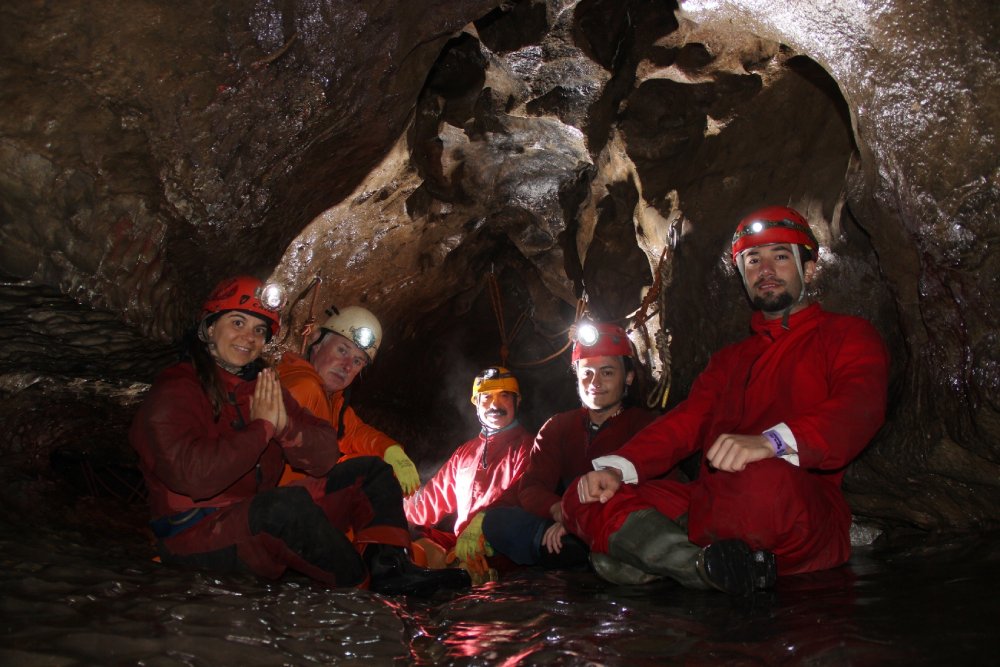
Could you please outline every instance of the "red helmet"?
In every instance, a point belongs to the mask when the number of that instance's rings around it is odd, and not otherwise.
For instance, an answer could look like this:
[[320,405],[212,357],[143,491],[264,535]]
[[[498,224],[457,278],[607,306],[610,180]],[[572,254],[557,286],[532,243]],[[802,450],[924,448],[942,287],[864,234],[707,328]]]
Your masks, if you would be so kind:
[[577,328],[572,354],[572,363],[581,359],[602,356],[619,356],[632,357],[632,347],[629,339],[624,329],[612,323],[587,323],[580,324]]
[[815,255],[818,244],[805,218],[794,209],[780,206],[769,206],[753,212],[741,221],[732,239],[732,256],[734,263],[739,264],[737,259],[743,251],[753,247],[778,243],[787,243],[805,246]]
[[260,299],[260,291],[263,286],[263,281],[250,276],[238,276],[223,280],[214,289],[203,304],[200,318],[201,322],[213,315],[218,315],[231,310],[235,310],[267,320],[270,325],[270,332],[268,340],[280,330],[280,316],[278,312],[265,308]]

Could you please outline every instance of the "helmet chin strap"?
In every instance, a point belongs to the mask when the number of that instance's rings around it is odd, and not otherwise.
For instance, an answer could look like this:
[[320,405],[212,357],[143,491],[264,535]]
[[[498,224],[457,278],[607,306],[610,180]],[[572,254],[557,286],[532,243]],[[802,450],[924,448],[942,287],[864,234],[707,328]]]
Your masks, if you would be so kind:
[[806,292],[806,286],[804,276],[804,269],[801,261],[800,246],[797,244],[792,244],[791,247],[795,263],[800,279],[800,293],[798,299],[783,310],[781,326],[784,330],[789,330],[789,320],[792,308],[804,301]]

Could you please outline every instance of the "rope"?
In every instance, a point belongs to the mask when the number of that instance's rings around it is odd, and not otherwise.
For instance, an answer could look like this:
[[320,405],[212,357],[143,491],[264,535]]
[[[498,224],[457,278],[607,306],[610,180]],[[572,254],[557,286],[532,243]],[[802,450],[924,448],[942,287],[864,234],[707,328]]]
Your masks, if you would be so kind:
[[301,337],[300,355],[304,358],[309,339],[312,335],[315,329],[316,322],[315,315],[315,305],[319,290],[315,289],[321,282],[321,278],[317,275],[295,301],[298,302],[309,290],[313,290],[307,318],[303,324],[299,332]]
[[583,298],[578,300],[573,324],[558,335],[568,334],[566,343],[557,351],[541,359],[533,361],[514,364],[512,366],[518,368],[527,368],[542,365],[549,362],[562,355],[566,350],[570,348],[575,339],[576,324],[581,318],[585,310],[586,302]]
[[[496,274],[491,271],[487,276],[488,285],[491,302],[497,322],[501,341],[500,354],[501,366],[507,366],[507,360],[509,353],[509,340],[504,321],[502,301]],[[519,320],[518,327],[520,326],[520,318]]]
[[569,334],[567,342],[555,352],[541,359],[532,361],[508,364],[510,349],[510,342],[514,340],[523,325],[528,318],[528,310],[522,311],[510,332],[507,331],[503,314],[502,298],[496,274],[491,271],[487,275],[488,286],[491,303],[497,322],[501,343],[500,352],[501,366],[523,368],[539,366],[549,362],[563,354],[574,342],[576,322],[582,317],[586,303],[584,299],[579,299],[576,308],[576,312],[573,325],[557,335]]
[[[672,375],[671,371],[672,361],[670,350],[672,336],[666,325],[666,293],[662,286],[669,281],[665,259],[670,245],[666,243],[658,261],[653,284],[643,300],[635,318],[635,329],[641,332],[646,349],[651,350],[655,347],[660,359],[662,370],[660,378],[647,394],[646,401],[647,407],[658,409],[665,408],[669,398]],[[658,314],[660,327],[654,337],[655,345],[651,345],[646,323],[654,314]],[[649,313],[650,307],[655,300],[658,308]]]

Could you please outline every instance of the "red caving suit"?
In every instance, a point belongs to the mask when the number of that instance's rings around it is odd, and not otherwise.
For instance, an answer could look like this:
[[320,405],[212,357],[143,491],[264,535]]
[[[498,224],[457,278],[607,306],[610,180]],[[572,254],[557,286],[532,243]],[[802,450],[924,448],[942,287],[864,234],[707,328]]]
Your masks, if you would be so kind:
[[[286,461],[320,478],[332,468],[340,456],[335,432],[328,424],[302,408],[285,392],[288,421],[284,433],[275,434],[273,425],[265,420],[250,420],[250,401],[257,381],[245,381],[219,368],[215,369],[231,399],[223,404],[219,418],[215,420],[210,402],[190,363],[182,362],[161,372],[137,413],[130,431],[130,442],[139,455],[153,518],[177,515],[196,508],[215,508],[215,512],[178,534],[162,540],[171,553],[184,554],[208,551],[235,544],[240,559],[261,577],[277,578],[284,572],[289,559],[296,560],[294,555],[275,553],[278,547],[250,534],[248,523],[249,506],[256,493],[276,487]],[[320,580],[333,583],[328,574],[304,564],[300,569]],[[361,526],[371,518],[371,506],[363,503],[356,508],[367,515],[354,522]]]
[[[404,499],[404,508],[408,521],[416,525],[431,528],[451,512],[456,514],[454,532],[447,544],[441,544],[448,549],[453,548],[455,539],[472,517],[480,511],[492,506],[515,505],[517,484],[525,468],[534,438],[532,434],[519,424],[487,437],[482,433],[461,445],[430,480],[412,497]],[[448,537],[435,530],[435,542]]]
[[[768,320],[756,312],[750,322],[754,335],[715,354],[683,402],[626,443],[616,454],[635,465],[637,484],[624,484],[607,503],[580,504],[574,484],[562,501],[568,529],[587,540],[595,551],[606,552],[610,535],[617,531],[630,513],[651,506],[674,520],[687,512],[689,540],[702,547],[720,539],[742,539],[754,549],[767,549],[776,555],[779,574],[792,574],[835,567],[849,559],[851,511],[839,487],[847,464],[861,452],[883,423],[887,395],[888,355],[881,337],[867,321],[856,317],[830,313],[813,304],[790,317],[788,330],[782,328],[780,319]],[[792,433],[799,466],[782,457],[750,463],[743,472],[730,473],[710,469],[703,457],[698,479],[689,484],[653,479],[699,448],[704,454],[721,434],[759,434],[780,424]]]

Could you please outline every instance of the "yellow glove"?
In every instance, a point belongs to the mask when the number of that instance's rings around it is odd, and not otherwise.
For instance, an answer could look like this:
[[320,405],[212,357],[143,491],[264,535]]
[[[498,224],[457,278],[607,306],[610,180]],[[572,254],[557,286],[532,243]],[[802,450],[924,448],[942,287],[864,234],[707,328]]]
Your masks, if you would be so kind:
[[420,480],[418,472],[414,464],[411,460],[405,453],[401,446],[397,444],[389,447],[385,450],[383,457],[384,461],[392,467],[395,475],[402,489],[404,496],[410,496],[417,490],[420,485]]
[[484,556],[492,556],[494,552],[491,546],[485,540],[482,530],[482,525],[485,513],[480,512],[467,524],[458,537],[454,552],[458,559],[467,564],[472,563]]

